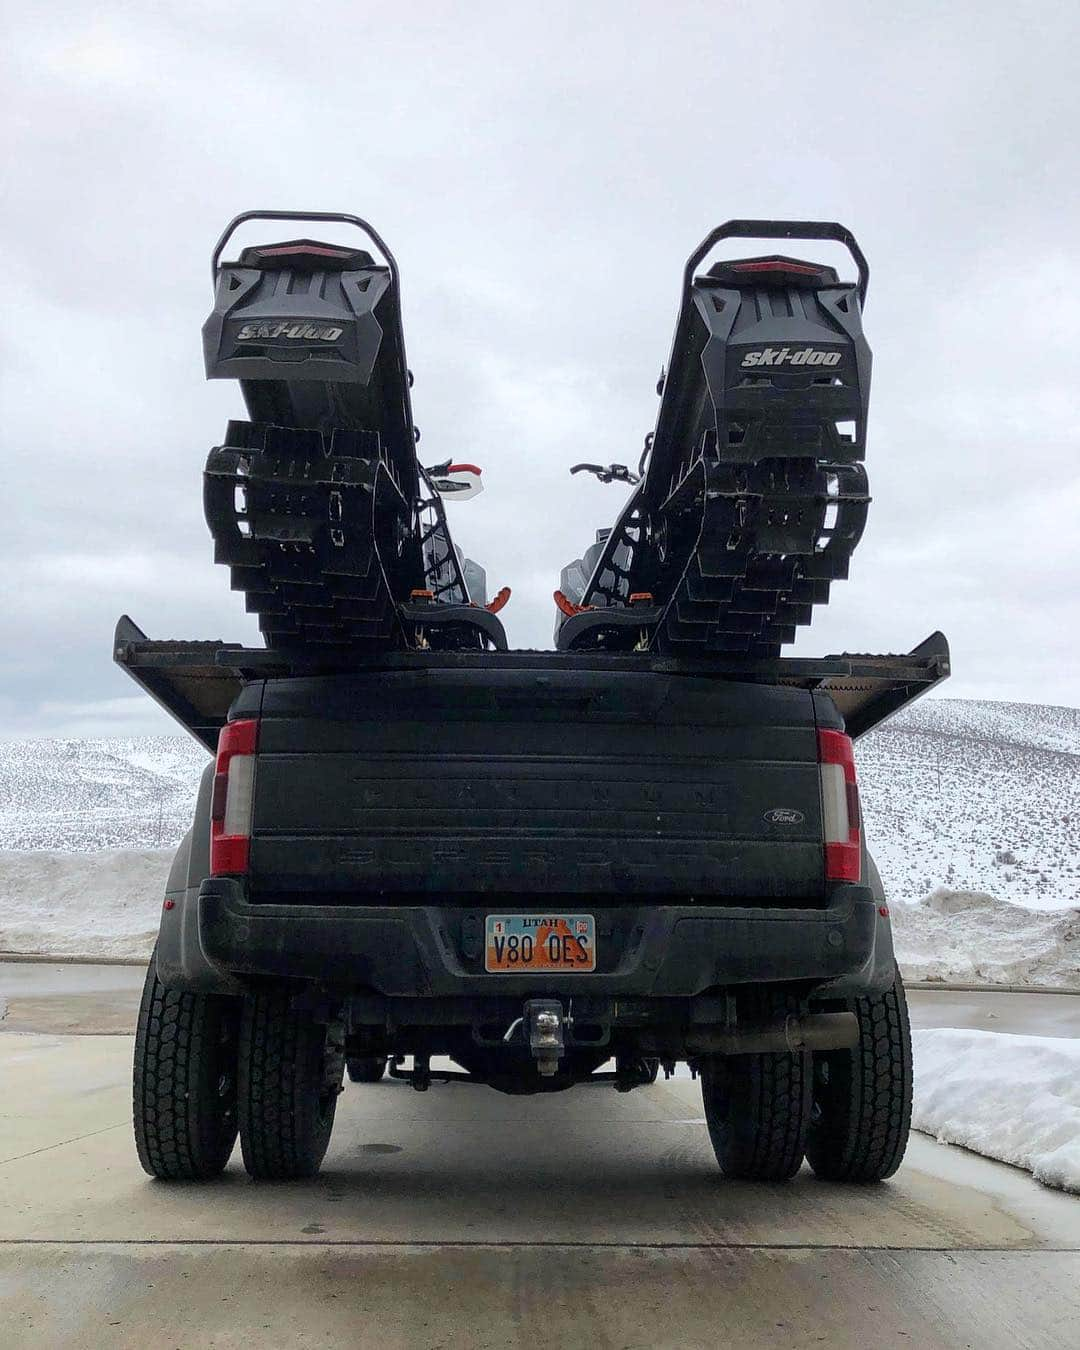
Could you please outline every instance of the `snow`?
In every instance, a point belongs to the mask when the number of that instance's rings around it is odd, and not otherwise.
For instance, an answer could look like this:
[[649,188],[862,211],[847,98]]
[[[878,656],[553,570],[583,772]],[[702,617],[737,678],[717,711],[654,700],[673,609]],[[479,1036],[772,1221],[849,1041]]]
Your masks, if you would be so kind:
[[1080,989],[1080,909],[1036,910],[1008,903],[983,893],[938,889],[916,904],[890,904],[895,950],[907,981],[939,981],[1052,986]]
[[937,888],[980,893],[1042,909],[1080,905],[1080,709],[979,701],[924,699],[856,743],[856,759],[868,841],[891,902],[919,900]]
[[913,1032],[915,1060],[913,1126],[945,1143],[958,1144],[995,1159],[1024,1168],[1046,1185],[1080,1193],[1080,1039],[1051,1038],[972,1030],[934,1029]]
[[1080,708],[986,700],[965,700],[934,697],[913,704],[888,726],[902,726],[917,732],[961,739],[978,740],[1027,748],[1039,748],[1080,756]]
[[156,937],[164,890],[174,851],[145,849],[91,852],[0,851],[0,952],[39,953],[58,955],[147,957]]
[[162,736],[137,738],[66,738],[0,742],[0,849],[88,851],[175,846],[188,829],[199,779],[209,757],[191,738]]

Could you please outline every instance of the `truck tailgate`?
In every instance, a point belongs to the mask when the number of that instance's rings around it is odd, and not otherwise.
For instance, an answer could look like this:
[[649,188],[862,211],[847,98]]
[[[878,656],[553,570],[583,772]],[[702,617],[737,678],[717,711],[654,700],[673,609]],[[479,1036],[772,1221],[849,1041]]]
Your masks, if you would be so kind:
[[822,904],[825,897],[815,707],[827,702],[802,689],[648,672],[466,669],[276,679],[246,688],[233,715],[260,717],[249,884],[253,899],[316,899],[330,893],[370,905],[404,896],[458,898],[591,896],[595,904],[637,896]]

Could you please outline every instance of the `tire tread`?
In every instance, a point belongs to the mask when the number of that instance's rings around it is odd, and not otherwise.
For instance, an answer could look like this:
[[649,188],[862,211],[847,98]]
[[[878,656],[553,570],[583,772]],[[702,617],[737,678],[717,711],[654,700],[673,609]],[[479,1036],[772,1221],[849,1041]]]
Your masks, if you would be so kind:
[[164,1180],[203,1180],[218,1175],[226,1164],[236,1139],[236,1116],[233,1110],[231,1132],[211,1115],[214,1104],[205,1101],[205,1058],[215,1050],[214,1038],[223,1018],[232,1015],[224,997],[165,988],[156,975],[156,959],[152,956],[140,1003],[133,1062],[133,1118],[136,1146],[141,1165],[148,1174]]
[[852,1051],[825,1053],[824,1058],[829,1067],[830,1083],[820,1091],[821,1118],[812,1126],[806,1154],[816,1174],[824,1179],[867,1183],[892,1177],[903,1159],[910,1129],[912,1093],[912,1062],[909,1020],[902,980],[898,970],[892,987],[883,994],[852,999],[848,1005],[858,1018],[859,1042]]
[[240,1138],[245,1167],[251,1176],[261,1179],[289,1179],[315,1176],[327,1150],[333,1118],[332,1103],[328,1122],[319,1123],[317,1117],[320,1065],[325,1029],[294,1009],[289,992],[279,989],[263,989],[248,994],[241,1021],[239,1092]]
[[[811,1103],[811,1058],[806,1052],[745,1054],[716,1060],[702,1071],[702,1091],[709,1131],[719,1165],[727,1177],[782,1182],[795,1175],[803,1160]],[[747,990],[741,1014],[765,1019],[793,1011],[797,1006],[783,990]]]

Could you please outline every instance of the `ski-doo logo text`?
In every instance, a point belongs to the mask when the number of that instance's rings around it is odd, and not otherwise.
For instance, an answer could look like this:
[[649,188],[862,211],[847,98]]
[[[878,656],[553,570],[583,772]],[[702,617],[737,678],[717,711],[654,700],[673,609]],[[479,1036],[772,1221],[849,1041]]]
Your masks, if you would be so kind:
[[304,321],[300,322],[247,323],[242,326],[236,336],[236,340],[242,341],[279,338],[334,341],[342,335],[343,328],[335,326],[323,326]]
[[799,349],[767,347],[761,350],[746,352],[741,363],[741,368],[765,366],[816,366],[833,367],[840,363],[842,352],[820,350],[809,347]]

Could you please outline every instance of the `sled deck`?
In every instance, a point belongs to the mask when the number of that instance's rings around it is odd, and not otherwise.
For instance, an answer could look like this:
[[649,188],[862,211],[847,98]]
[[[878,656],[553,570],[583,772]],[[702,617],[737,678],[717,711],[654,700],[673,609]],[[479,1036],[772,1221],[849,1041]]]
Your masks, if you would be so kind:
[[[846,578],[850,559],[865,526],[869,495],[864,460],[871,357],[860,323],[869,269],[850,231],[836,223],[731,221],[713,231],[686,262],[680,307],[654,432],[647,438],[640,480],[617,522],[579,562],[563,572],[563,590],[569,602],[556,621],[560,649],[647,649],[674,654],[716,653],[762,660],[775,656],[828,598],[831,582]],[[702,275],[696,269],[724,238],[835,240],[846,245],[858,267],[858,282],[842,282],[833,268],[779,254],[717,263]],[[622,611],[647,596],[655,611],[647,624],[627,622]]]
[[[113,659],[183,727],[213,753],[232,704],[244,686],[255,681],[354,674],[377,671],[479,669],[501,672],[507,696],[518,711],[543,702],[545,672],[575,670],[619,673],[650,672],[674,676],[706,676],[722,681],[802,687],[830,695],[845,722],[848,734],[857,739],[947,678],[950,672],[949,646],[943,635],[936,632],[906,655],[841,654],[822,658],[776,658],[757,660],[717,657],[694,660],[644,653],[413,650],[408,652],[387,652],[349,660],[330,654],[298,656],[223,642],[151,641],[127,615],[116,623]],[[410,622],[423,622],[423,606],[409,610]],[[498,706],[492,705],[492,721],[498,721]]]
[[[215,304],[202,332],[207,377],[238,379],[251,421],[230,421],[224,443],[211,451],[204,475],[204,507],[218,562],[229,566],[233,588],[243,592],[269,647],[280,650],[357,652],[410,647],[417,637],[401,608],[419,594],[464,612],[485,599],[470,592],[469,579],[483,574],[460,555],[451,540],[439,491],[418,461],[401,315],[398,266],[382,239],[359,217],[327,213],[248,212],[233,220],[213,252]],[[386,262],[378,264],[368,251],[305,238],[245,248],[235,261],[222,261],[225,246],[238,226],[253,219],[350,223],[365,233]],[[484,650],[493,625],[464,616],[456,624],[428,625],[445,645]]]

